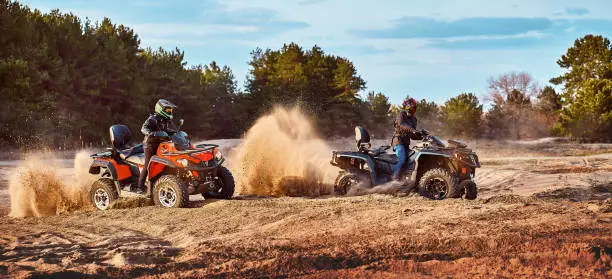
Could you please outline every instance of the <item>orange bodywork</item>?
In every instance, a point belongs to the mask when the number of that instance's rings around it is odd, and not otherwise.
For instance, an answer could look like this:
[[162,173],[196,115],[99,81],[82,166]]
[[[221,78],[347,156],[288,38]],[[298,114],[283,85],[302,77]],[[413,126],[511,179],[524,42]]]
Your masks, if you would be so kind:
[[106,161],[112,164],[116,171],[117,175],[117,180],[119,180],[120,181],[131,177],[132,175],[131,171],[129,166],[124,164],[118,164],[116,161],[109,158],[100,158],[97,160]]
[[158,175],[165,169],[165,165],[161,164],[162,163],[151,162],[149,166],[149,170],[148,174],[149,178],[150,179],[157,176]]
[[114,163],[117,171],[117,176],[120,181],[128,178],[132,176],[131,170],[130,169],[128,165],[126,165]]
[[215,157],[214,156],[212,151],[205,151],[201,152],[193,154],[193,157],[200,159],[202,161],[208,161]]
[[[209,150],[196,153],[194,153],[190,156],[189,154],[185,154],[169,155],[166,153],[175,152],[179,151],[173,146],[175,145],[171,142],[164,142],[159,145],[156,155],[162,158],[166,159],[178,166],[182,165],[177,160],[184,159],[190,161],[191,163],[198,164],[204,161],[208,161],[214,158],[217,154],[219,148],[214,148],[213,150]],[[159,163],[155,162],[151,162],[149,166],[149,170],[148,174],[150,180],[163,172],[166,167],[164,164]],[[198,177],[198,173],[196,171],[192,171],[192,176]],[[195,148],[192,143],[191,148]]]
[[[138,164],[136,166],[123,163],[116,161],[110,153],[103,156],[91,156],[95,158],[90,167],[90,173],[95,174],[100,173],[100,168],[107,168],[114,180],[123,181],[134,177],[137,179],[140,173],[136,169],[137,166],[142,172],[142,168],[148,167],[148,176],[151,181],[169,168],[171,169],[178,168],[184,169],[188,168],[183,160],[189,161],[189,167],[200,166],[202,162],[206,162],[215,158],[219,152],[218,148],[198,149],[192,144],[189,152],[184,152],[178,151],[175,147],[172,141],[161,142],[157,150],[155,158],[159,158],[154,161],[150,161],[149,166],[145,166]],[[193,168],[189,171],[193,177],[199,177],[200,175],[196,169]],[[172,169],[170,173],[176,173]]]

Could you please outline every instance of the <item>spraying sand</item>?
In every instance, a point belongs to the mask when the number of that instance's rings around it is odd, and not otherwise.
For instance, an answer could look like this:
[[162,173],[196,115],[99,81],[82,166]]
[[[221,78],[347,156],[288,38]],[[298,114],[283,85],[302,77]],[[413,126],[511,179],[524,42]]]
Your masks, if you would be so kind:
[[317,196],[331,194],[333,182],[339,170],[329,164],[332,152],[328,145],[318,136],[310,121],[306,117],[298,108],[289,109],[276,107],[271,114],[261,117],[246,134],[242,143],[233,153],[229,161],[237,183],[237,193],[251,195],[296,196]]
[[89,206],[88,193],[91,183],[97,178],[88,173],[90,159],[87,151],[81,151],[76,154],[74,162],[74,172],[70,174],[62,173],[61,168],[44,160],[43,157],[50,157],[39,154],[32,154],[27,156],[25,161],[10,174],[9,183],[9,190],[11,206],[10,216],[14,217],[43,216],[55,215],[85,208]]

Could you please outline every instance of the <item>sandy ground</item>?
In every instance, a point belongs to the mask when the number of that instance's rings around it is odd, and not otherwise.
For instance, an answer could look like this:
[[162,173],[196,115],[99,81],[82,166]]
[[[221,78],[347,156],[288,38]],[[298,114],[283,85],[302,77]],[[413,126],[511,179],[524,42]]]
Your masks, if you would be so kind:
[[[576,144],[549,140],[510,143],[472,142],[484,166],[476,172],[480,198],[474,201],[460,200],[429,201],[419,197],[375,194],[355,197],[287,198],[238,197],[230,201],[200,200],[192,202],[190,208],[166,209],[150,206],[104,211],[82,211],[58,216],[16,219],[5,216],[8,212],[7,184],[0,182],[0,260],[0,276],[25,277],[40,275],[54,275],[58,278],[125,277],[187,278],[192,277],[227,278],[253,277],[358,278],[610,278],[612,259],[612,144]],[[328,142],[335,149],[353,149],[350,138]],[[0,165],[0,180],[4,178],[15,164],[7,161]],[[218,141],[229,147],[237,145],[239,141]]]

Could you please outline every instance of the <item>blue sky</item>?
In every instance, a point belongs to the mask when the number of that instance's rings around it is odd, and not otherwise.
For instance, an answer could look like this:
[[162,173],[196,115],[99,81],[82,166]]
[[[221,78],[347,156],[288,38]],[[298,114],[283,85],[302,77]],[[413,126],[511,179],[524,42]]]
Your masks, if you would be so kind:
[[257,47],[278,49],[285,43],[296,42],[307,48],[317,44],[329,53],[349,58],[356,66],[359,73],[367,82],[368,89],[383,92],[395,103],[400,103],[406,94],[442,103],[447,99],[462,92],[472,92],[482,97],[487,91],[487,78],[511,71],[528,71],[543,85],[548,85],[548,80],[562,72],[555,62],[576,39],[589,33],[598,34],[611,38],[612,24],[612,3],[608,0],[538,0],[516,1],[464,0],[460,1],[446,0],[415,1],[405,0],[370,1],[362,0],[202,0],[198,1],[116,0],[28,0],[19,2],[46,12],[55,8],[94,20],[109,17],[115,23],[132,27],[140,37],[142,46],[171,48],[178,47],[184,51],[188,65],[206,64],[214,60],[221,64],[229,64],[242,87],[248,72],[249,53]]

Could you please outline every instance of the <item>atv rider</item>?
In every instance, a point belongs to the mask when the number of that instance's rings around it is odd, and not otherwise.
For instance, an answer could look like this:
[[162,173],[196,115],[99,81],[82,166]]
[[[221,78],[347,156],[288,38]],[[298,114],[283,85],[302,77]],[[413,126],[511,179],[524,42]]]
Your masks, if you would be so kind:
[[404,101],[400,110],[397,114],[394,124],[395,132],[392,141],[393,149],[400,160],[393,166],[394,173],[392,178],[396,181],[400,181],[400,175],[404,164],[405,164],[408,159],[409,167],[408,171],[412,172],[414,168],[414,164],[408,156],[409,147],[410,143],[410,139],[418,140],[422,140],[422,133],[416,130],[417,124],[417,119],[415,115],[417,108],[417,101],[413,98],[407,97]]
[[152,156],[156,153],[159,145],[164,139],[159,135],[170,132],[176,132],[176,126],[172,121],[173,115],[173,111],[177,106],[167,100],[159,99],[155,106],[154,113],[147,118],[142,127],[141,131],[145,136],[143,144],[145,159],[143,170],[140,173],[137,192],[141,193],[146,191],[145,182],[148,175],[148,166]]

